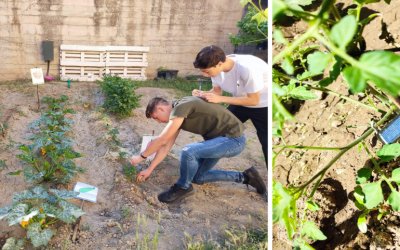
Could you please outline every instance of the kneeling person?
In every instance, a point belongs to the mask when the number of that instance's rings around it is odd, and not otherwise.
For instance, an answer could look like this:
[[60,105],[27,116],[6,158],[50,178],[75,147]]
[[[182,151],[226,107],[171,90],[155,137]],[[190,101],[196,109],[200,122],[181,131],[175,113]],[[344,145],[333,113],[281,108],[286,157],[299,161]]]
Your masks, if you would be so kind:
[[201,98],[192,96],[187,96],[172,102],[169,102],[162,98],[153,98],[149,103],[146,110],[146,117],[155,119],[160,123],[168,123],[163,131],[150,145],[146,150],[139,155],[131,157],[131,164],[135,166],[143,160],[155,152],[157,152],[155,157],[148,168],[138,173],[136,177],[137,181],[144,181],[158,164],[162,162],[167,155],[174,143],[181,129],[197,134],[202,135],[205,141],[197,143],[189,144],[183,147],[180,153],[180,176],[177,182],[168,190],[160,194],[157,198],[162,202],[170,203],[194,194],[195,191],[191,183],[201,184],[206,182],[223,181],[230,181],[247,184],[256,188],[258,193],[263,194],[267,191],[265,185],[254,166],[242,172],[214,170],[211,170],[222,157],[233,157],[239,154],[244,150],[246,141],[244,133],[245,126],[228,110],[219,104],[209,103]]

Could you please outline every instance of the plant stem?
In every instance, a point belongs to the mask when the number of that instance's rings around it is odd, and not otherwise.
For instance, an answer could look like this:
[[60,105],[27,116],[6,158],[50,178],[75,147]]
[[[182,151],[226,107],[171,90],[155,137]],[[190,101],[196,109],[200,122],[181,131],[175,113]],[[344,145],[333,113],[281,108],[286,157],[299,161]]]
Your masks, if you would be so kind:
[[386,111],[371,106],[355,100],[351,98],[341,94],[335,92],[325,88],[321,88],[308,86],[305,88],[310,89],[317,90],[328,93],[334,95],[335,95],[346,100],[353,102],[359,105],[373,110],[381,113],[386,114]]
[[382,177],[386,182],[391,189],[393,193],[394,192],[397,190],[392,186],[392,185],[385,175],[383,173],[379,166],[379,165],[375,160],[373,156],[368,149],[364,142],[362,142],[362,144],[367,153],[370,157],[372,161],[375,166],[374,168],[376,168],[381,175]]
[[47,223],[41,226],[44,227],[50,225],[56,222],[57,222],[57,220],[59,219],[55,218],[54,219]]
[[[317,178],[322,175],[323,176],[328,169],[345,153],[350,149],[362,141],[375,131],[372,127],[364,134],[359,138],[352,142],[348,145],[335,156],[325,167],[316,174],[306,183],[301,186],[296,189],[298,190],[293,191],[292,195],[301,192]],[[394,109],[392,106],[391,108],[385,115],[377,124],[380,125],[387,120],[392,113]]]
[[305,146],[287,145],[273,145],[273,148],[288,148],[305,149],[309,149],[324,150],[328,150],[339,151],[344,149],[344,147],[336,147],[338,148],[332,147],[317,147]]
[[333,2],[331,9],[334,16],[337,22],[338,20],[338,23],[341,19],[342,18],[337,8]]
[[374,88],[367,83],[366,86],[366,90],[369,91],[383,103],[390,103],[390,100],[380,93]]
[[312,36],[318,29],[321,22],[321,19],[317,19],[314,25],[309,28],[308,31],[301,36],[289,46],[287,47],[277,55],[273,58],[273,62],[272,63],[273,65],[276,64],[276,63],[287,55],[289,54],[301,44]]

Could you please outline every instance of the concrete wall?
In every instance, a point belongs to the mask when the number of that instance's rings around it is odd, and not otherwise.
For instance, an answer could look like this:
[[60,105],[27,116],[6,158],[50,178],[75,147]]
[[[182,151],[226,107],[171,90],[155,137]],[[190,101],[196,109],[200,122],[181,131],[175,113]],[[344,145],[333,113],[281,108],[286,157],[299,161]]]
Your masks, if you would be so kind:
[[228,33],[237,34],[236,22],[241,19],[243,10],[238,0],[87,0],[0,0],[0,81],[29,78],[29,69],[35,67],[42,67],[45,73],[48,65],[43,61],[41,50],[42,41],[54,41],[54,48],[55,57],[50,66],[50,76],[59,75],[59,45],[64,44],[88,45],[141,46],[151,47],[148,56],[149,66],[147,70],[147,75],[150,79],[156,76],[156,69],[160,66],[179,70],[179,75],[184,76],[188,74],[200,74],[193,67],[192,63],[199,50],[206,45],[214,44],[222,47],[227,54],[233,53],[233,47],[229,41]]

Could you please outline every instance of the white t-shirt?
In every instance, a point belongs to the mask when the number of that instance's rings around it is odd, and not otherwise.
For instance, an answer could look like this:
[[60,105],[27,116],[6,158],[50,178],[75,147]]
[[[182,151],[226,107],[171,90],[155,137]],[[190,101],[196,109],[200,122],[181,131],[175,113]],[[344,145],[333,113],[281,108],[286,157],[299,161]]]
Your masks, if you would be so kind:
[[250,55],[237,55],[234,54],[226,56],[235,62],[233,68],[228,72],[222,72],[217,76],[211,78],[213,86],[219,87],[224,91],[230,93],[235,97],[247,97],[248,94],[260,92],[260,101],[258,105],[254,106],[244,106],[250,108],[259,108],[268,106],[267,72],[267,64],[260,58]]

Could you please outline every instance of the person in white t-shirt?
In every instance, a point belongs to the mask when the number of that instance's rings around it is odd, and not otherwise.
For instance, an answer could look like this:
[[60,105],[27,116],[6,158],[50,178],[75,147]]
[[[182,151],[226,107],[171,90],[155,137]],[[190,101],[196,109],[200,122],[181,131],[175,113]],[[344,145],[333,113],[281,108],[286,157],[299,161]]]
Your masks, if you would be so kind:
[[[236,55],[234,54],[226,56],[222,49],[215,45],[211,45],[202,49],[197,55],[196,59],[193,63],[195,68],[200,69],[205,77],[211,77],[213,88],[208,91],[200,91],[196,89],[192,91],[192,96],[199,96],[212,103],[225,103],[229,104],[228,109],[238,118],[244,123],[250,118],[257,131],[257,135],[260,141],[264,155],[265,161],[267,161],[268,131],[268,99],[267,76],[267,63],[257,57],[250,55]],[[222,91],[232,93],[233,97],[222,96]]]

